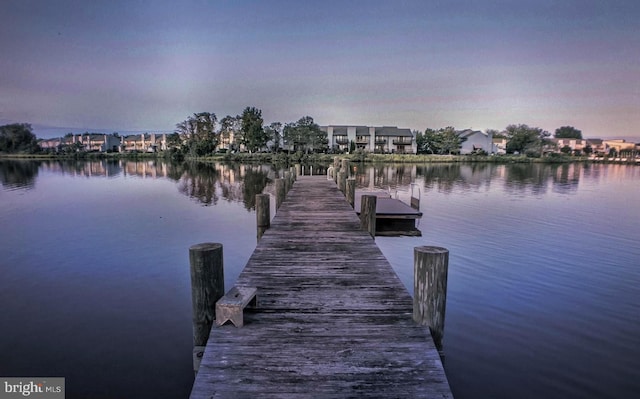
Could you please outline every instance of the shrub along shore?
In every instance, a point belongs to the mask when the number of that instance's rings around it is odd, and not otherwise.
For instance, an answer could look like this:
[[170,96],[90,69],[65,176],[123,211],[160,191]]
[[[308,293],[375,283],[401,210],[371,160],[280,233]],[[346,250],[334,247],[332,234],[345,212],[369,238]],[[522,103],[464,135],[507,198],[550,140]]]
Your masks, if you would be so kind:
[[589,162],[621,163],[636,164],[633,159],[622,161],[611,158],[592,159],[582,156],[572,156],[564,154],[552,154],[538,158],[521,155],[442,155],[420,154],[378,154],[366,153],[344,154],[305,154],[300,152],[296,153],[240,153],[218,154],[202,157],[193,157],[187,156],[176,159],[170,152],[148,153],[81,153],[60,155],[50,154],[0,154],[1,159],[62,160],[149,160],[158,159],[172,161],[221,162],[290,164],[301,163],[330,163],[336,157],[348,159],[352,162],[379,163],[454,163],[459,162],[512,163],[556,163]]

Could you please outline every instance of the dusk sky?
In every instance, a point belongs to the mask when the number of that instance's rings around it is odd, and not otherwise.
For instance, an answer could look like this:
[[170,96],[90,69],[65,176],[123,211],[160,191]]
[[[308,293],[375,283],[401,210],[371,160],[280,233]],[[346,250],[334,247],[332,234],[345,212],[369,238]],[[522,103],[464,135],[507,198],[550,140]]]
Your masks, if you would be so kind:
[[261,108],[265,122],[291,122],[309,114],[320,124],[392,125],[418,130],[445,127],[503,130],[510,123],[522,123],[552,131],[568,124],[582,130],[585,137],[613,137],[640,138],[640,1],[543,0],[531,1],[217,1],[192,0],[184,1],[59,1],[3,0],[0,4],[0,123],[31,122],[38,137],[51,136],[53,131],[40,126],[96,131],[172,131],[176,124],[195,112],[212,111],[220,118],[240,114],[247,105]]

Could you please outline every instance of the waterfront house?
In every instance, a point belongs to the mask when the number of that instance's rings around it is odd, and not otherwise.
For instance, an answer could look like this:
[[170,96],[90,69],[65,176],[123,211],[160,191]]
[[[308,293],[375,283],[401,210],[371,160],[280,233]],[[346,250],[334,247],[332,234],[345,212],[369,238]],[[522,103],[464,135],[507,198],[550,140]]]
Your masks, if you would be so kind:
[[571,153],[577,154],[581,154],[585,148],[588,144],[587,140],[583,139],[571,138],[552,138],[551,141],[556,144],[558,152],[561,152],[563,148],[569,148]]
[[44,150],[60,151],[65,147],[76,145],[78,150],[89,152],[103,152],[112,151],[116,152],[120,150],[120,137],[111,134],[95,133],[83,133],[85,134],[74,135],[70,134],[64,137],[42,140],[39,143],[40,147]]
[[636,155],[636,144],[627,141],[623,139],[611,139],[607,140],[602,140],[605,147],[605,151],[607,154],[613,150],[615,151],[615,155],[621,157],[628,157]]
[[497,153],[499,149],[494,145],[493,138],[493,133],[491,132],[486,133],[478,130],[466,129],[461,131],[456,132],[461,139],[467,139],[462,142],[460,150],[460,154],[470,154],[479,151],[484,151],[488,154]]
[[145,133],[143,134],[130,135],[122,137],[122,151],[127,152],[132,152],[136,151],[141,152],[152,152],[163,151],[167,149],[167,145],[166,134],[158,135],[154,133]]
[[417,152],[417,148],[414,136],[410,129],[391,126],[386,126],[378,127],[372,126],[330,125],[328,126],[321,126],[321,130],[327,133],[328,145],[331,149],[343,151],[349,151],[352,143],[358,149],[374,153],[409,153],[414,154]]

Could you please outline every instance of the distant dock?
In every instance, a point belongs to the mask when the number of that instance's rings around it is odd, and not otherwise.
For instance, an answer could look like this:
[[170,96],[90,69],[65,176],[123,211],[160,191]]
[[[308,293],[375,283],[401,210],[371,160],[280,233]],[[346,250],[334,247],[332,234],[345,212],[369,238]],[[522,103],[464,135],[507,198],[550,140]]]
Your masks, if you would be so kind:
[[413,300],[368,232],[361,229],[359,218],[334,183],[323,176],[299,176],[278,209],[237,281],[236,288],[256,287],[257,304],[245,309],[241,329],[229,323],[212,327],[191,394],[191,399],[218,398],[344,398],[348,397],[393,398],[453,398],[437,349],[427,326],[418,325],[412,318]]

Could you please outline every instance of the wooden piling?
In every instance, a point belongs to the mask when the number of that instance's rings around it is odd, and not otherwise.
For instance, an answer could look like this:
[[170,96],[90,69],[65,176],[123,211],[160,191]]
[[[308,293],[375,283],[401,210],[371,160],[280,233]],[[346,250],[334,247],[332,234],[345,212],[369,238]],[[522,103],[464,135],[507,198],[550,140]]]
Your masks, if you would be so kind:
[[371,236],[375,238],[376,224],[376,211],[377,197],[374,195],[363,195],[361,198],[361,210],[360,214],[361,226],[362,229],[368,231]]
[[342,170],[341,169],[338,173],[338,178],[337,185],[338,183],[338,188],[344,195],[346,191],[346,173]]
[[413,318],[418,324],[429,326],[435,344],[438,350],[442,351],[442,345],[444,330],[449,252],[447,249],[441,247],[427,246],[414,247],[414,285]]
[[189,248],[189,255],[192,293],[193,331],[193,362],[194,372],[198,370],[215,316],[215,304],[224,294],[223,247],[218,243],[202,243],[194,245]]
[[265,231],[269,228],[270,224],[270,196],[267,194],[257,194],[255,198],[256,208],[257,234],[258,240],[261,238]]
[[295,168],[296,176],[298,176],[302,175],[302,165],[300,164],[295,164]]
[[279,178],[275,180],[276,202],[276,212],[284,200],[286,194],[285,189],[285,183],[283,179]]
[[296,181],[297,176],[296,169],[295,167],[290,167],[289,170],[291,177],[292,183]]
[[286,171],[284,172],[285,190],[285,194],[288,193],[291,188],[292,184],[291,177],[291,173],[290,171]]
[[350,177],[350,161],[347,159],[342,159],[341,162],[341,170],[345,171],[346,175],[346,179]]
[[353,209],[354,208],[355,198],[355,194],[356,182],[355,178],[348,178],[346,181],[346,193],[345,193],[347,201],[350,205]]

